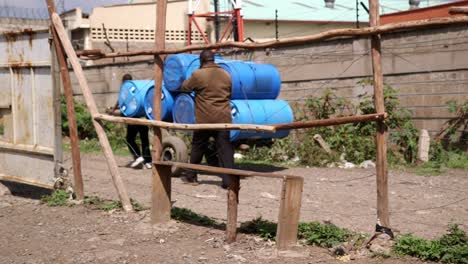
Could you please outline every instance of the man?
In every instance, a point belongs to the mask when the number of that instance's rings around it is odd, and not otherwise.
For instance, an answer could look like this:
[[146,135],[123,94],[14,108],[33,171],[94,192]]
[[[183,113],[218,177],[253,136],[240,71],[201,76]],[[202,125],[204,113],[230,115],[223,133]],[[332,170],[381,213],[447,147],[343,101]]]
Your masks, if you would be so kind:
[[[183,82],[180,91],[189,93],[193,91],[196,93],[195,102],[195,119],[196,123],[232,123],[230,103],[231,91],[231,79],[228,73],[225,71],[214,62],[214,54],[209,50],[204,50],[200,55],[200,69],[194,72],[191,78]],[[220,167],[229,168],[233,168],[234,162],[234,150],[230,140],[230,131],[203,130],[205,131],[193,131],[192,148],[190,160],[191,164],[200,164],[204,154],[207,158],[210,152],[208,147],[210,137],[214,138]],[[191,170],[183,180],[188,183],[197,184],[198,181],[196,173]],[[222,176],[222,187],[227,188],[230,182],[228,176]]]
[[[133,157],[133,161],[132,161],[127,165],[132,168],[136,168],[142,165],[145,169],[151,169],[152,165],[152,159],[150,149],[149,139],[148,134],[149,130],[147,126],[136,125],[128,124],[127,126],[126,143]],[[117,102],[114,107],[110,107],[107,112],[109,114],[115,114],[115,112],[119,107],[119,103]],[[129,74],[125,74],[122,78],[122,83],[128,80],[132,80],[132,76]],[[140,134],[141,144],[141,150],[136,142],[136,138],[138,134]]]

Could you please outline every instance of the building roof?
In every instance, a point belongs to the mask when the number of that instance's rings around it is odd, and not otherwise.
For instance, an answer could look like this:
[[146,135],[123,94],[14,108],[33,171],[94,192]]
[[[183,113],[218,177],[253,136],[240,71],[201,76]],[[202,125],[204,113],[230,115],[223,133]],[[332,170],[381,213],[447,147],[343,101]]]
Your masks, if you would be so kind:
[[[356,0],[335,0],[334,8],[326,8],[324,0],[243,0],[242,13],[245,20],[275,20],[275,10],[278,10],[278,20],[283,21],[325,21],[330,23],[337,22],[351,22],[356,21]],[[385,14],[409,10],[408,0],[380,0],[381,10],[381,14]],[[456,0],[421,0],[419,7],[421,8],[431,6],[442,4],[449,2],[456,2]],[[361,5],[359,5],[359,21],[364,22],[368,22],[369,17],[367,13]],[[219,0],[220,10],[229,10],[229,1],[223,0]],[[361,1],[367,5],[369,1]],[[210,1],[213,7],[213,0]]]
[[451,7],[458,6],[468,6],[468,0],[462,0],[435,6],[425,7],[427,8],[421,8],[405,11],[388,14],[381,16],[380,23],[385,24],[398,22],[419,20],[424,19],[437,18],[453,16],[460,15],[458,14],[451,14],[449,10]]

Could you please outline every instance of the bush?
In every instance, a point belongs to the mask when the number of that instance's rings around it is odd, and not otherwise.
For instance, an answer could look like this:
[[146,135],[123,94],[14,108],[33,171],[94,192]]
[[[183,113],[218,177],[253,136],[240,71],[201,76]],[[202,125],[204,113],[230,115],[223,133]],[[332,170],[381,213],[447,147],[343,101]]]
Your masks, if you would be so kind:
[[[367,160],[375,160],[376,150],[375,143],[376,125],[374,121],[366,123],[349,124],[333,127],[312,128],[305,130],[296,130],[289,138],[275,140],[271,149],[254,148],[246,153],[246,159],[258,160],[260,159],[272,162],[282,162],[296,158],[301,165],[323,166],[329,163],[339,160],[339,156],[343,153],[346,160],[357,164]],[[385,123],[390,131],[389,146],[389,159],[396,162],[409,164],[415,162],[417,153],[418,137],[418,132],[411,120],[411,113],[407,110],[400,107],[396,90],[386,86],[384,96],[386,111],[389,116]],[[375,113],[375,107],[371,96],[364,96],[357,102],[353,103],[343,98],[338,97],[328,89],[321,97],[307,98],[304,105],[296,105],[296,120],[322,119],[360,114],[368,114]],[[313,138],[318,133],[330,146],[334,153],[328,154],[317,144]],[[360,83],[365,84],[370,81],[363,81]]]
[[[95,152],[100,150],[100,147],[90,113],[89,113],[85,104],[74,100],[78,135],[80,142],[80,149],[85,152]],[[103,124],[106,130],[108,139],[113,149],[117,151],[117,154],[127,153],[126,149],[127,147],[125,138],[126,132],[126,127],[124,124],[110,123],[108,122]],[[62,134],[69,137],[69,127],[65,97],[62,95],[61,104],[62,128]]]
[[311,222],[307,223],[300,223],[298,231],[299,235],[297,236],[301,239],[305,239],[308,244],[330,248],[340,244],[347,241],[353,234],[352,232],[346,229],[337,227],[336,225],[330,223],[322,224],[318,222]]
[[416,237],[410,234],[404,235],[399,238],[393,248],[394,252],[400,255],[407,255],[419,258],[423,260],[436,261],[440,261],[446,263],[455,263],[468,264],[468,237],[465,232],[456,225],[449,225],[448,233],[444,235],[440,238],[435,240],[427,240]]

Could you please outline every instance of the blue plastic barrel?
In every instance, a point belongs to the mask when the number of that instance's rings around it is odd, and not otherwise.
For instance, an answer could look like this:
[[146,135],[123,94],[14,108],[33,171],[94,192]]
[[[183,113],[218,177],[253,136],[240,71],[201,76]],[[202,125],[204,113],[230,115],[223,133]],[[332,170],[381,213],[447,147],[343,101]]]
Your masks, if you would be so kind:
[[195,122],[195,110],[194,95],[192,94],[180,93],[182,94],[177,95],[174,101],[173,109],[172,113],[173,121],[176,123],[194,124]]
[[168,90],[173,92],[178,90],[182,84],[182,83],[186,78],[187,74],[187,70],[190,64],[195,60],[199,60],[199,55],[193,54],[171,54],[165,59],[163,76],[165,85]]
[[[172,94],[165,88],[164,83],[162,88],[161,105],[161,120],[171,122],[172,120],[172,110],[174,102],[174,100]],[[146,95],[145,94],[144,106],[146,115],[150,120],[154,120],[153,113],[153,102],[155,89],[154,88],[154,82],[153,80],[153,85],[148,89]]]
[[280,75],[276,67],[270,64],[259,64],[250,62],[230,61],[232,62],[226,61],[219,64],[224,70],[226,70],[231,77],[232,85],[232,90],[231,99],[235,100],[256,99],[276,99],[280,93],[281,83]]
[[120,89],[118,100],[120,109],[123,115],[127,117],[141,117],[145,115],[144,103],[145,97],[147,90],[154,86],[154,80],[128,80],[123,83]]
[[[232,122],[235,124],[259,124],[263,125],[285,123],[289,123],[293,122],[293,111],[287,102],[282,100],[231,100],[231,106]],[[195,105],[193,95],[183,94],[179,94],[175,100],[173,110],[173,120],[177,123],[186,123],[191,124],[195,123]],[[282,138],[288,136],[289,132],[288,130],[283,130],[272,133],[232,130],[230,133],[230,137],[231,141],[241,140],[239,139]]]
[[[200,63],[199,56],[198,58],[192,61],[189,65],[187,69],[185,78],[187,79],[191,77],[193,72],[199,69],[200,67]],[[215,63],[219,64],[220,63],[226,62],[230,62],[230,60],[226,60],[222,59],[222,57],[218,55],[215,55]]]
[[[232,122],[235,124],[255,124],[264,125],[284,123],[289,123],[293,122],[293,111],[287,102],[282,100],[231,100],[231,106]],[[272,133],[267,133],[241,130],[231,130],[230,135],[231,141],[234,141],[242,139],[251,139],[282,138],[288,136],[290,130],[283,130]]]

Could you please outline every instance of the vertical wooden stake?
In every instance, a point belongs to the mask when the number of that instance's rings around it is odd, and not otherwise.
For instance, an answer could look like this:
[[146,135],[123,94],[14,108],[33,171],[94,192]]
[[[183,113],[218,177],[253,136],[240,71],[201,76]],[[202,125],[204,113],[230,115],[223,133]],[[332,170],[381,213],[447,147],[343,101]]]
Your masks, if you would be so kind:
[[240,177],[237,175],[230,175],[232,181],[228,189],[227,221],[226,230],[226,242],[231,243],[236,241],[237,229],[237,223],[238,205],[239,197]]
[[[152,192],[151,222],[154,224],[166,222],[170,220],[171,204],[171,172],[170,167],[162,167],[155,164],[153,167],[153,173],[152,177],[153,181]],[[166,0],[158,0],[156,4],[156,19],[155,42],[155,49],[165,49],[166,16],[167,6]],[[153,101],[153,115],[156,120],[161,120],[161,104],[162,88],[163,66],[163,60],[160,55],[155,55],[155,70],[154,74],[155,82],[155,91]],[[154,162],[160,160],[162,151],[162,132],[160,127],[154,127],[153,153],[152,157]]]
[[[377,126],[376,145],[377,151],[376,164],[377,186],[377,212],[378,222],[385,227],[390,227],[389,214],[388,183],[387,145],[387,128],[383,121],[378,121]],[[373,35],[371,38],[371,50],[373,70],[374,88],[374,100],[375,108],[377,113],[385,113],[384,96],[384,91],[381,58],[381,42],[380,35]],[[373,27],[379,26],[380,22],[379,11],[379,0],[369,0],[370,20],[370,26]]]
[[85,101],[93,119],[93,124],[96,130],[100,144],[104,154],[116,189],[123,208],[127,212],[133,210],[130,200],[118,170],[117,164],[105,131],[101,123],[97,121],[93,118],[99,114],[92,94],[87,82],[81,66],[65,30],[62,22],[58,14],[54,13],[51,16],[52,21],[58,36],[65,51],[69,59],[82,91]]
[[[78,134],[76,122],[76,118],[73,99],[73,93],[69,74],[68,67],[64,53],[63,46],[61,45],[55,28],[51,24],[51,31],[53,39],[53,43],[56,53],[57,60],[60,68],[61,77],[64,89],[64,94],[66,99],[67,113],[69,129],[71,149],[74,180],[74,190],[78,200],[84,199],[83,178],[82,180],[81,164],[79,144]],[[48,9],[50,17],[55,11],[54,0],[47,0]]]
[[281,197],[279,214],[278,221],[276,242],[279,250],[285,250],[295,246],[297,242],[298,229],[303,187],[303,178],[291,178],[285,177],[283,180],[282,192]]

